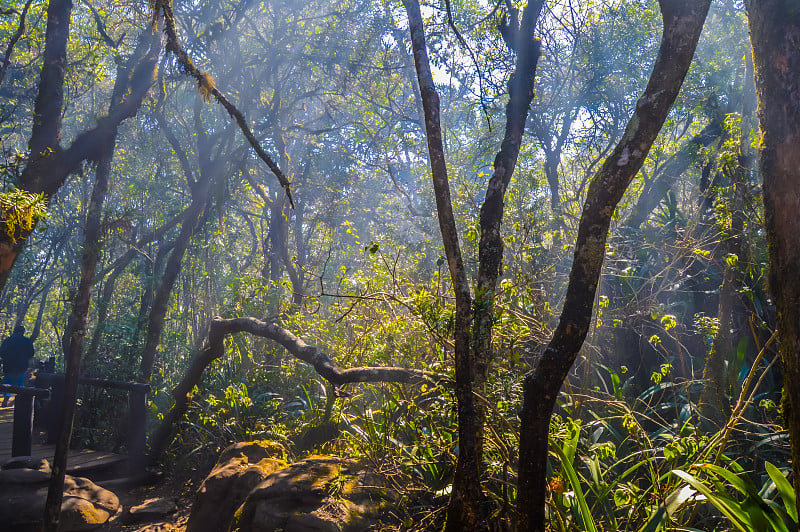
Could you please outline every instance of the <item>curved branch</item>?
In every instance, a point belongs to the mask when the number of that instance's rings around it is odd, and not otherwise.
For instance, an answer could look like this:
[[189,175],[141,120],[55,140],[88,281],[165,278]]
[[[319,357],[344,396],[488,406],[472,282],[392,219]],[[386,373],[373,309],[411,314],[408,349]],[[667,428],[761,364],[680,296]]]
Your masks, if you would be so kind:
[[67,175],[84,160],[99,161],[103,154],[103,147],[107,139],[115,137],[118,128],[123,121],[136,115],[156,76],[157,62],[161,47],[160,40],[156,34],[147,33],[142,36],[137,46],[145,56],[131,67],[128,75],[123,70],[118,99],[112,101],[108,114],[98,119],[96,126],[80,134],[64,152],[61,161],[62,171],[45,181],[46,191],[57,190],[65,180]]
[[430,372],[408,368],[392,367],[361,367],[342,369],[322,350],[307,343],[288,330],[274,324],[250,317],[244,317],[228,319],[217,317],[212,320],[203,349],[196,354],[182,381],[171,391],[175,404],[166,414],[162,422],[153,432],[150,443],[150,462],[155,462],[163,451],[165,447],[173,426],[186,412],[191,396],[192,389],[201,381],[203,372],[213,361],[225,355],[224,340],[229,335],[242,332],[269,339],[281,345],[291,354],[300,360],[313,366],[316,372],[331,383],[337,386],[349,383],[381,382],[386,383],[418,383],[429,379],[438,381],[449,380],[446,376]]

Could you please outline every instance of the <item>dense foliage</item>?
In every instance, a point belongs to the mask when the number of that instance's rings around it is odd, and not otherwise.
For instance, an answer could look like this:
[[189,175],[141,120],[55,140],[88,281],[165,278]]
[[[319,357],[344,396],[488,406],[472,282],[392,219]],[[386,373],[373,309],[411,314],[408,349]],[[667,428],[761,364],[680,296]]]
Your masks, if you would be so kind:
[[[390,366],[424,370],[442,377],[411,385],[381,383],[334,386],[274,342],[242,333],[227,337],[224,356],[207,369],[166,452],[172,466],[204,468],[229,442],[275,438],[299,455],[321,451],[368,458],[404,496],[396,517],[403,529],[432,530],[441,527],[459,450],[453,385],[454,299],[436,217],[419,91],[405,13],[399,2],[346,0],[172,2],[182,45],[208,79],[241,110],[256,137],[291,182],[293,205],[226,112],[171,54],[160,57],[156,81],[135,117],[121,123],[98,242],[83,242],[83,230],[96,165],[86,160],[49,199],[16,189],[25,164],[46,26],[45,3],[10,1],[0,16],[0,37],[10,61],[0,75],[3,231],[39,219],[0,297],[0,331],[25,323],[42,359],[52,355],[61,370],[69,337],[68,317],[79,280],[82,249],[100,246],[82,370],[87,376],[150,382],[149,413],[155,427],[173,403],[170,393],[203,346],[212,318],[254,317],[277,324],[324,351],[341,367]],[[690,73],[645,164],[615,212],[590,334],[561,394],[551,423],[548,516],[552,530],[793,530],[798,525],[793,494],[786,477],[789,451],[779,406],[783,374],[774,339],[775,311],[767,292],[761,192],[754,151],[757,138],[752,71],[744,8],[734,0],[713,1]],[[534,102],[505,204],[502,234],[505,252],[494,312],[493,358],[485,395],[485,483],[493,521],[508,527],[513,522],[522,378],[546,345],[562,306],[578,223],[590,178],[621,136],[647,80],[658,46],[659,2],[648,0],[547,1],[536,31],[542,43]],[[442,109],[441,120],[456,217],[468,276],[476,277],[480,208],[505,121],[507,83],[516,57],[499,31],[517,16],[518,2],[452,2],[423,2],[428,46]],[[153,24],[148,2],[75,2],[69,44],[62,141],[68,143],[106,114],[118,67],[134,52],[137,36]],[[124,413],[125,397],[82,389],[73,443],[124,451],[125,428],[106,421]],[[154,333],[157,348],[151,369],[142,360]],[[165,321],[154,319],[160,297],[166,301]],[[23,12],[22,38],[14,39]]]

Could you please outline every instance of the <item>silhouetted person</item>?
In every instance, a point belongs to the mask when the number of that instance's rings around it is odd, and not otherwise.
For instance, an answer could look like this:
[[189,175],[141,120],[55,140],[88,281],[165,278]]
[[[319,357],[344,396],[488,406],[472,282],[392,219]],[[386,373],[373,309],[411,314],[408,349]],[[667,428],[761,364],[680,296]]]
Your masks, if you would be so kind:
[[[21,387],[25,385],[25,377],[30,361],[34,355],[34,349],[33,344],[30,338],[24,336],[25,330],[24,326],[18,325],[11,336],[5,339],[0,346],[0,358],[2,359],[4,374],[4,383]],[[8,405],[10,394],[6,392],[2,405],[4,407]]]

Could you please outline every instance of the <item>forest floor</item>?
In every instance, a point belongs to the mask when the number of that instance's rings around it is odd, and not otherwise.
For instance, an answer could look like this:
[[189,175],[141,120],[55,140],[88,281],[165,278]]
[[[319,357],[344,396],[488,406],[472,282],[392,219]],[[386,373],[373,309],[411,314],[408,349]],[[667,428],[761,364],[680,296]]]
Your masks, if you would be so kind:
[[[118,496],[123,510],[105,525],[97,530],[112,532],[180,532],[185,530],[196,491],[203,479],[196,474],[192,475],[190,473],[172,472],[154,484],[124,489],[112,489]],[[178,510],[173,514],[136,522],[132,522],[129,512],[130,508],[140,505],[151,499],[170,499],[175,501]]]

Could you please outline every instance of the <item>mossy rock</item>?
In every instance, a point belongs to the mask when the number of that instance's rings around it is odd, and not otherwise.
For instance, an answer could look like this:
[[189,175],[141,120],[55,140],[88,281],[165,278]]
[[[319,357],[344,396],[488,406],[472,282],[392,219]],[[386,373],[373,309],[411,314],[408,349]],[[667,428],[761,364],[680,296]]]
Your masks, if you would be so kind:
[[284,531],[354,532],[373,529],[392,521],[389,511],[397,501],[397,497],[384,478],[372,472],[359,462],[332,457],[316,456],[294,463],[282,470],[275,472],[253,489],[242,506],[237,510],[230,530],[261,532]]
[[198,490],[186,528],[187,532],[216,532],[227,530],[236,509],[240,506],[252,489],[276,471],[288,467],[286,460],[286,449],[279,443],[271,441],[241,442],[230,446],[221,453],[216,465],[203,482]]

